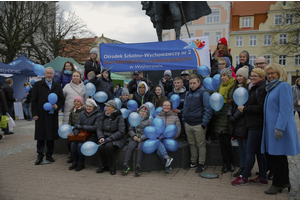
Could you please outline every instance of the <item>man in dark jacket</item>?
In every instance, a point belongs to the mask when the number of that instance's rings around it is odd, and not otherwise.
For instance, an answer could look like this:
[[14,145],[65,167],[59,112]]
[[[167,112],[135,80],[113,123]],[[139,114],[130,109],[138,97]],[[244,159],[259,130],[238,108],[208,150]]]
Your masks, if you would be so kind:
[[[47,67],[44,73],[45,77],[46,78],[42,80],[35,83],[32,93],[32,115],[35,122],[35,140],[37,140],[37,151],[38,155],[35,164],[38,165],[43,161],[44,154],[43,152],[45,145],[45,140],[46,142],[47,149],[46,156],[46,160],[53,162],[55,161],[52,156],[54,149],[54,140],[58,140],[58,112],[62,107],[64,103],[64,98],[62,89],[59,83],[53,81],[54,71],[52,67]],[[58,98],[57,102],[54,104],[52,110],[48,111],[44,110],[43,105],[48,102],[48,95],[51,93],[55,93]]]
[[[14,98],[14,92],[12,88],[13,82],[14,81],[10,78],[9,78],[7,79],[6,80],[6,85],[4,85],[2,89],[4,93],[6,100],[8,108],[8,112],[11,117],[13,117],[13,103],[18,99]],[[11,134],[13,134],[13,132],[10,132],[8,128],[7,129],[3,129],[4,133],[4,135]]]
[[[193,74],[189,80],[190,84],[190,90],[191,91],[187,92],[184,104],[184,107],[182,111],[183,115],[183,120],[185,120],[185,129],[188,141],[190,145],[191,157],[191,163],[190,167],[192,168],[198,166],[195,173],[199,173],[203,171],[206,157],[206,144],[205,139],[206,131],[206,127],[210,120],[213,114],[213,110],[209,103],[209,99],[210,95],[205,90],[203,86],[202,88],[201,82],[199,76]],[[197,159],[198,161],[199,164],[197,164]]]
[[172,75],[171,70],[165,70],[164,75],[164,77],[159,81],[159,85],[163,86],[165,91],[165,96],[169,97],[168,96],[168,94],[173,91],[174,86],[173,83]]
[[185,70],[181,72],[181,78],[183,82],[183,85],[186,89],[186,91],[189,91],[189,76],[190,78],[189,73],[187,70]]
[[[7,111],[8,113],[8,108],[4,93],[3,92],[0,88],[0,110],[1,108],[0,113],[2,115],[6,115]],[[0,140],[3,138],[5,137],[0,134]],[[1,116],[0,118],[1,120]]]
[[135,100],[137,102],[138,106],[139,107],[147,102],[152,102],[152,100],[154,96],[154,95],[149,89],[146,83],[142,81],[142,82],[139,83],[138,87],[137,92],[135,92],[133,96],[133,100]]
[[130,81],[128,85],[128,89],[130,94],[133,94],[138,91],[137,90],[138,84],[142,81],[143,81],[148,84],[149,90],[152,90],[153,88],[154,87],[152,82],[147,79],[142,77],[140,71],[134,71],[134,78]]

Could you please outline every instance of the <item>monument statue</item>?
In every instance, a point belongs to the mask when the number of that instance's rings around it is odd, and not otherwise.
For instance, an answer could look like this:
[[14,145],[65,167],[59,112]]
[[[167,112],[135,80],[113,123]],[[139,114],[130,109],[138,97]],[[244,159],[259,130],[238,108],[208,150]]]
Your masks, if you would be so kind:
[[150,18],[153,25],[156,30],[159,41],[162,41],[162,30],[171,29],[175,29],[176,39],[180,39],[180,32],[181,26],[190,21],[196,20],[211,13],[211,10],[206,1],[147,1],[142,1],[142,10],[146,10],[146,13]]

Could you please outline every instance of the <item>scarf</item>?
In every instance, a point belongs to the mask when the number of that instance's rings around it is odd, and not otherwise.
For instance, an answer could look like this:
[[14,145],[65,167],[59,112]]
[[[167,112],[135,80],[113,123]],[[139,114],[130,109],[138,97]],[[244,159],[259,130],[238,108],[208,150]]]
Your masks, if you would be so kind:
[[80,107],[76,109],[75,106],[73,111],[75,114],[76,110],[81,109],[81,105]]
[[279,79],[276,79],[272,81],[267,83],[266,86],[266,91],[268,92],[272,90],[279,85],[282,81],[279,81]]
[[228,82],[224,83],[223,81],[221,84],[219,92],[223,97],[224,99],[224,103],[227,103],[228,94],[230,90],[233,86],[234,84],[234,80],[235,82],[234,78],[230,78]]

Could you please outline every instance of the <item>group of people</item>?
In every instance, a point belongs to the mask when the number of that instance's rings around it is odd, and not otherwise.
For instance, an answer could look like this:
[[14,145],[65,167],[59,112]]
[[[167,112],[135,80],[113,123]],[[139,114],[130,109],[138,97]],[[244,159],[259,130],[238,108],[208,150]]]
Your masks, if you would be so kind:
[[[232,58],[225,38],[221,38],[211,58],[211,75],[220,74],[222,83],[215,91],[206,90],[202,84],[203,77],[195,74],[190,75],[187,70],[182,71],[181,76],[173,78],[171,70],[166,70],[163,77],[155,88],[151,81],[142,77],[141,72],[135,70],[133,79],[123,89],[120,84],[115,91],[110,75],[111,75],[109,68],[103,68],[97,60],[97,51],[91,49],[91,58],[85,64],[85,70],[82,81],[80,72],[76,71],[72,63],[67,61],[57,82],[53,82],[54,72],[52,68],[45,68],[45,79],[35,83],[32,92],[32,117],[36,121],[35,134],[38,156],[35,164],[39,164],[43,161],[45,141],[47,146],[46,159],[51,162],[55,161],[52,156],[54,147],[54,140],[58,140],[58,111],[64,106],[63,122],[72,125],[74,136],[81,131],[88,131],[90,135],[86,141],[93,141],[101,144],[99,149],[102,165],[96,172],[101,173],[109,170],[111,175],[116,174],[116,149],[122,149],[128,140],[128,145],[124,161],[122,173],[126,174],[130,169],[129,164],[133,150],[137,148],[137,159],[135,169],[135,174],[140,176],[143,153],[142,148],[143,142],[147,139],[143,132],[146,127],[151,125],[149,102],[153,103],[155,108],[162,107],[162,112],[155,116],[164,120],[166,126],[170,124],[175,124],[179,130],[173,139],[181,137],[189,143],[191,156],[190,168],[196,168],[196,173],[203,172],[206,158],[206,139],[207,133],[214,133],[219,138],[221,154],[223,161],[222,173],[235,171],[234,155],[231,143],[232,137],[236,138],[239,146],[240,168],[233,176],[238,178],[231,183],[236,186],[252,183],[268,184],[268,178],[273,180],[272,186],[264,193],[275,194],[285,188],[290,189],[289,174],[287,155],[293,156],[300,153],[299,140],[293,111],[300,112],[300,105],[298,97],[300,90],[300,82],[298,78],[293,89],[287,82],[287,75],[283,67],[278,64],[268,64],[265,58],[259,57],[255,62],[255,67],[249,64],[249,54],[246,50],[239,54],[240,62],[236,69],[232,65]],[[135,100],[138,105],[137,111],[141,118],[139,125],[135,127],[122,117],[122,113],[113,98],[120,98],[123,108],[127,108],[127,102],[131,99]],[[69,142],[68,147],[72,157],[67,161],[72,164],[68,169],[78,171],[83,170],[85,157],[80,150],[83,142]],[[95,84],[96,91],[104,91],[108,96],[106,103],[99,103],[84,93],[84,85],[87,81]],[[173,160],[169,155],[161,139],[157,149],[157,154],[164,165],[166,173],[170,173],[172,169],[171,164]],[[249,92],[249,98],[244,105],[237,105],[234,100],[233,95],[236,89],[244,87]],[[214,111],[209,103],[210,95],[214,92],[220,93],[224,99],[224,104],[220,111]],[[43,105],[47,100],[47,96],[51,93],[56,93],[58,97],[57,103],[53,105],[54,114],[44,110]],[[259,166],[258,178],[250,179],[252,169],[255,163],[255,155]],[[170,99],[173,94],[178,94],[181,102],[177,108],[173,108]]]

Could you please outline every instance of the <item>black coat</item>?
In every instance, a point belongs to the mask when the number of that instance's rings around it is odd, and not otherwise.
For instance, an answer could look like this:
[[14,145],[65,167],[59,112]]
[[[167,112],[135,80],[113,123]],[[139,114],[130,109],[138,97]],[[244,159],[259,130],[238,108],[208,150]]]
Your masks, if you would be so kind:
[[32,92],[33,88],[31,88],[26,97],[27,99],[25,102],[25,103],[30,104],[32,100]]
[[[39,117],[37,121],[35,121],[35,140],[58,140],[58,130],[59,126],[58,119],[58,112],[62,107],[64,103],[64,98],[62,89],[60,84],[54,81],[52,81],[51,91],[47,84],[44,78],[43,80],[35,82],[34,87],[32,93],[32,105],[31,103],[32,111],[32,117],[37,116]],[[49,114],[49,111],[44,111],[43,105],[48,102],[48,96],[50,93],[54,93],[57,95],[58,99],[56,103],[58,107],[54,112],[54,114]]]
[[124,119],[120,110],[118,108],[116,111],[112,113],[109,117],[103,112],[100,118],[97,130],[98,141],[102,138],[105,138],[110,137],[114,146],[116,146],[121,149],[124,147],[125,141],[125,124]]
[[[135,78],[134,78],[129,82],[128,87],[128,89],[130,94],[135,94],[133,93],[137,92],[137,83]],[[141,77],[140,81],[144,81],[148,86],[150,91],[151,90],[154,88],[152,87],[154,87],[152,82],[145,78]]]
[[266,89],[266,81],[262,80],[254,86],[249,90],[249,98],[244,107],[243,113],[245,113],[246,119],[246,125],[247,129],[262,130],[263,128],[263,121],[264,101],[267,93],[265,87]]
[[138,103],[138,107],[142,106],[141,105],[146,103],[147,102],[151,102],[151,104],[154,96],[154,94],[150,91],[149,90],[145,93],[147,94],[144,94],[143,103],[142,102],[142,96],[136,92],[133,95],[133,100],[134,100]]
[[2,90],[0,88],[0,103],[1,115],[6,115],[7,111],[8,113],[8,108],[5,96]]
[[96,107],[91,113],[87,113],[85,109],[83,112],[82,111],[75,125],[74,126],[79,125],[83,128],[80,130],[84,131],[88,131],[86,132],[91,133],[91,136],[96,137],[97,137],[97,129],[101,115],[100,111],[99,113],[100,107]]
[[230,103],[227,113],[227,117],[229,116],[233,116],[236,121],[235,123],[230,122],[229,127],[229,133],[230,133],[235,136],[241,137],[245,137],[246,138],[248,132],[246,126],[246,118],[244,113],[240,112],[237,108],[238,107],[236,103],[234,101]]
[[166,95],[168,98],[168,94],[172,92],[174,88],[173,80],[172,78],[170,79],[164,83],[162,78],[159,82],[159,86],[160,84],[164,89],[165,93],[165,97]]
[[2,90],[4,93],[6,99],[7,105],[8,107],[12,107],[14,102],[16,101],[16,100],[13,95],[14,93],[14,92],[11,86],[7,85],[4,85],[2,88]]
[[91,60],[89,60],[85,62],[85,67],[84,65],[86,76],[87,78],[87,76],[90,71],[94,71],[96,75],[100,74],[101,70],[100,62],[98,61],[95,62]]

